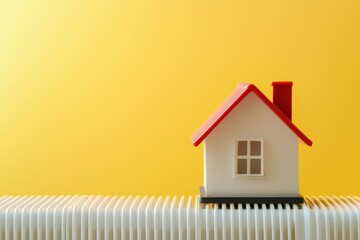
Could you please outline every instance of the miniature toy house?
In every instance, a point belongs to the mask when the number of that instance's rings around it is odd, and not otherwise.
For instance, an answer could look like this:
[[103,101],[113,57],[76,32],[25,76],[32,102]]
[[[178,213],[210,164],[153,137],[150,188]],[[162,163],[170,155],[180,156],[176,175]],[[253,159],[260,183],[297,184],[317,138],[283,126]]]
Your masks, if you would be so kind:
[[227,99],[192,136],[192,142],[196,147],[204,140],[204,185],[201,191],[201,202],[206,203],[229,203],[233,202],[242,203],[246,202],[259,203],[299,203],[303,201],[298,188],[298,143],[299,139],[310,147],[313,142],[292,123],[292,82],[273,82],[273,103],[254,85],[242,83],[238,85],[234,92]]

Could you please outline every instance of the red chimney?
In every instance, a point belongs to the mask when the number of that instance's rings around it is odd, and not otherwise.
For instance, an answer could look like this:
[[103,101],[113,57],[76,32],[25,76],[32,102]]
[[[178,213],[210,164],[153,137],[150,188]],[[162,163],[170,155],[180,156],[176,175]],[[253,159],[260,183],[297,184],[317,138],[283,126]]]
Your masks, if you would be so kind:
[[273,89],[273,104],[290,120],[292,120],[292,87],[293,83],[288,81],[289,82],[274,82],[272,83]]

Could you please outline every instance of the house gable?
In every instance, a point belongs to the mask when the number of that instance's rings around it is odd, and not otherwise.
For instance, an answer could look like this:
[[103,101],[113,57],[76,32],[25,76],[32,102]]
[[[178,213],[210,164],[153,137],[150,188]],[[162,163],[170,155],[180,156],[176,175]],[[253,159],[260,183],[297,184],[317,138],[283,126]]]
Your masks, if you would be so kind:
[[222,122],[231,111],[251,92],[253,92],[271,111],[275,113],[278,118],[292,131],[306,144],[311,147],[312,141],[293,124],[273,103],[253,84],[242,83],[237,86],[235,90],[226,100],[206,121],[197,131],[193,134],[192,139],[194,146],[198,146],[217,126],[221,122]]

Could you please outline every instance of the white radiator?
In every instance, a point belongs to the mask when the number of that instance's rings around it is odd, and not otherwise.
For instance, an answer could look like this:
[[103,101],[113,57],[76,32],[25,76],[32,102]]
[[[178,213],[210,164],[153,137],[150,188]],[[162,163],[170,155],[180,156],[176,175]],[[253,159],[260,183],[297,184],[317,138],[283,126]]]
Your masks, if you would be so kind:
[[257,205],[203,206],[199,205],[199,198],[142,197],[74,196],[46,197],[34,196],[29,197],[16,196],[0,197],[0,240],[19,239],[39,240],[44,239],[79,239],[83,240],[108,239],[302,239],[360,239],[360,197],[305,197],[305,204],[300,206],[278,205]]

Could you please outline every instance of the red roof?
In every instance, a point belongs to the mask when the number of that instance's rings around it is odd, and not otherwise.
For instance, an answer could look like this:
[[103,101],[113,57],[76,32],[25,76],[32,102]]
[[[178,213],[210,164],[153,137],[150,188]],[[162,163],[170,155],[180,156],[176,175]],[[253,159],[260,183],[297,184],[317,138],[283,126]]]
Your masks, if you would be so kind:
[[194,146],[198,146],[225,117],[251,92],[255,93],[268,107],[271,110],[306,144],[311,147],[312,141],[307,137],[269,100],[255,85],[251,84],[244,83],[240,83],[235,90],[226,100],[206,121],[192,136],[192,142]]

